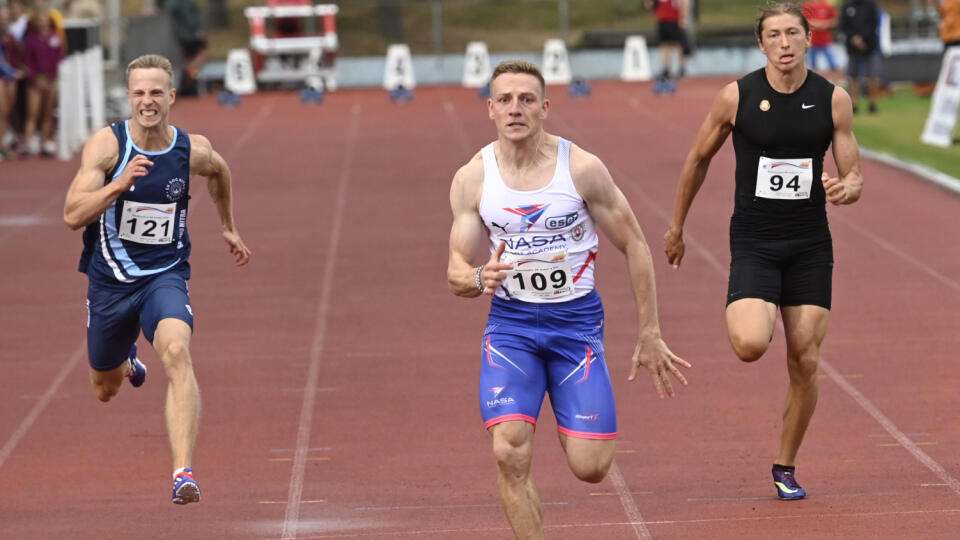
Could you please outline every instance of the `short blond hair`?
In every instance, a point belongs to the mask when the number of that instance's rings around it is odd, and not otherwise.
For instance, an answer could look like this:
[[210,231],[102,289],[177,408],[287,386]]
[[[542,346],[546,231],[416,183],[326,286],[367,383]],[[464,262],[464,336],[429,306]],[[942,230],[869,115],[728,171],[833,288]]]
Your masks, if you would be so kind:
[[174,75],[171,62],[164,56],[153,54],[147,54],[136,58],[128,64],[126,71],[126,81],[129,87],[129,81],[131,72],[136,69],[142,69],[155,68],[162,69],[168,75],[169,85],[172,89]]
[[493,71],[491,79],[491,84],[498,76],[509,73],[514,74],[527,74],[535,77],[539,82],[541,90],[541,94],[545,96],[545,81],[541,72],[535,65],[529,62],[521,60],[504,61],[498,64]]

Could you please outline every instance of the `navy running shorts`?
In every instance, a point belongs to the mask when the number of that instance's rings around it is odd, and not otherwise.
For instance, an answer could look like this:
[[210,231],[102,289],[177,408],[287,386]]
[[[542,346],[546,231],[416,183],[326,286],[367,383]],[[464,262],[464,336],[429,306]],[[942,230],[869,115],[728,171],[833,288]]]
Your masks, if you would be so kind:
[[572,437],[591,439],[616,439],[616,418],[613,391],[603,352],[603,309],[598,292],[594,290],[586,296],[562,303],[535,303],[494,298],[482,343],[479,403],[485,427],[489,428],[501,422],[518,420],[536,424],[545,393],[549,394],[560,432]]
[[727,304],[745,298],[758,298],[782,306],[816,305],[829,310],[831,306],[833,257],[832,240],[829,236],[812,239],[765,240],[747,239],[731,239],[731,261],[728,287]]
[[185,273],[174,269],[137,282],[125,289],[104,286],[91,282],[88,290],[87,303],[88,310],[87,333],[88,356],[91,367],[98,371],[107,371],[117,368],[127,359],[130,349],[142,329],[144,335],[152,344],[157,326],[162,319],[171,318],[182,320],[193,328],[193,314],[190,303]]

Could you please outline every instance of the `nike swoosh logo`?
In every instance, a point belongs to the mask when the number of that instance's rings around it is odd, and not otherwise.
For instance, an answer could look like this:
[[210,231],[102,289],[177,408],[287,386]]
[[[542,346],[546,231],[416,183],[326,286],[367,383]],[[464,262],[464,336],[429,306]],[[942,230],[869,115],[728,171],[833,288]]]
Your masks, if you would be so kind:
[[799,491],[798,489],[792,489],[788,487],[784,484],[780,482],[775,482],[779,489],[787,493],[791,494],[795,493]]
[[807,110],[805,109],[809,109],[815,107],[815,104],[808,105],[804,104],[802,104],[802,109]]

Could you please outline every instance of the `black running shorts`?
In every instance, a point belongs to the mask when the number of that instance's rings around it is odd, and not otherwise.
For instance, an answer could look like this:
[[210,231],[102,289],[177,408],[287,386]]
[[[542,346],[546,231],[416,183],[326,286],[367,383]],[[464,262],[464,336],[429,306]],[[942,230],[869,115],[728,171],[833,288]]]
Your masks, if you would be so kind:
[[782,306],[815,305],[831,309],[833,256],[832,239],[827,236],[812,239],[767,240],[741,239],[731,239],[731,261],[727,300],[727,305],[742,298],[758,298]]

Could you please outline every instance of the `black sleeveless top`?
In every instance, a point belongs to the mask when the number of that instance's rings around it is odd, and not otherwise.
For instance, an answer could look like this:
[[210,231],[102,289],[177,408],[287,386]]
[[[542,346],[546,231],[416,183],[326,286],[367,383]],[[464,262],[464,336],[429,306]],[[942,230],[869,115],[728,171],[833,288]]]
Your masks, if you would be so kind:
[[[738,80],[739,101],[733,133],[733,140],[736,159],[736,182],[735,205],[730,227],[730,238],[783,239],[829,235],[825,206],[825,193],[821,179],[824,156],[832,141],[834,129],[832,117],[832,97],[835,85],[809,69],[803,85],[792,94],[783,94],[773,89],[767,80],[765,69],[761,68]],[[758,174],[761,156],[771,160],[808,159],[812,180],[808,196],[794,200],[764,198],[756,195]],[[777,185],[777,189],[796,186],[788,173]]]

